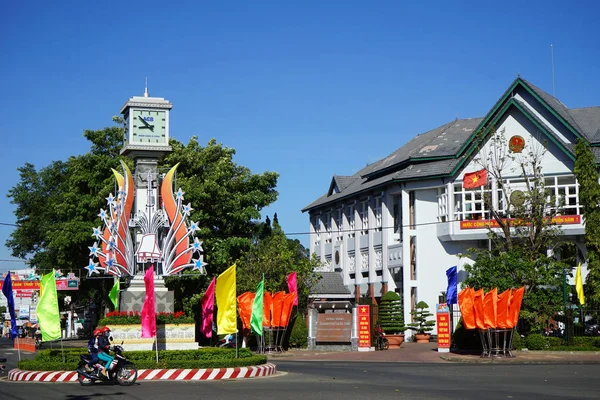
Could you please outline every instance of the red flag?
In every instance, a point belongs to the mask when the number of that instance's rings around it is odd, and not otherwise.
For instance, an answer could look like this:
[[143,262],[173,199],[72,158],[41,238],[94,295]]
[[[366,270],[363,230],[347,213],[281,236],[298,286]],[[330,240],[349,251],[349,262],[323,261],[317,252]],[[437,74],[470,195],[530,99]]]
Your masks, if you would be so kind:
[[483,289],[478,289],[480,290],[475,291],[473,295],[474,310],[475,318],[475,322],[477,329],[482,330],[486,329],[484,319],[484,293]]
[[458,293],[458,301],[460,309],[462,316],[464,328],[468,330],[476,328],[474,308],[474,290],[471,288],[466,288]]
[[146,291],[145,297],[141,313],[142,334],[142,338],[150,338],[156,336],[156,310],[155,305],[154,282],[154,269],[152,265],[146,272],[144,276],[144,280]]
[[212,327],[213,321],[214,305],[215,283],[215,278],[213,278],[209,286],[206,291],[201,300],[202,314],[202,318],[201,325],[200,329],[202,334],[207,338],[211,338],[213,330]]
[[463,188],[468,189],[477,188],[488,184],[488,174],[486,169],[481,170],[470,173],[465,173],[463,180]]
[[486,329],[493,328],[497,328],[497,288],[495,288],[490,291],[484,296],[484,323]]
[[510,323],[509,328],[512,328],[516,326],[518,322],[520,311],[521,306],[524,293],[525,287],[520,287],[522,288],[512,290],[511,299],[509,307],[509,318],[511,319]]
[[287,277],[288,291],[291,293],[295,294],[295,299],[293,305],[297,306],[298,304],[297,282],[297,273],[295,272],[291,272]]

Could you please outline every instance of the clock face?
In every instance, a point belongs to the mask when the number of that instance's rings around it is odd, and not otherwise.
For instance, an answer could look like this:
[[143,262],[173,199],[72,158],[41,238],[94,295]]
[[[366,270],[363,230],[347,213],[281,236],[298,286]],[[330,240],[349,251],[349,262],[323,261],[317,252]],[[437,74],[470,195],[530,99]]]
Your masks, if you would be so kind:
[[130,112],[132,135],[132,143],[151,144],[167,144],[166,135],[166,111],[162,110],[137,110],[135,109]]

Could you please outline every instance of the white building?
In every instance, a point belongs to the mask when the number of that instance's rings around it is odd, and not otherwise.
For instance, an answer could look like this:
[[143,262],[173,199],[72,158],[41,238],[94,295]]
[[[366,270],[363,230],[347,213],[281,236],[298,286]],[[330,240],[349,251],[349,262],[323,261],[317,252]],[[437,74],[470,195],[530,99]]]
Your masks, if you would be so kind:
[[[356,301],[365,294],[375,300],[388,290],[395,290],[403,296],[406,322],[411,321],[410,312],[418,301],[425,300],[433,313],[440,296],[447,288],[446,269],[458,265],[459,281],[464,275],[462,254],[469,248],[487,246],[488,230],[483,222],[491,217],[483,202],[483,192],[496,184],[474,189],[463,189],[463,175],[483,169],[474,160],[490,143],[477,143],[477,138],[484,136],[494,127],[498,133],[502,132],[508,141],[524,144],[526,150],[545,145],[547,150],[543,158],[543,171],[547,187],[559,198],[564,199],[564,216],[560,222],[566,239],[575,241],[584,255],[583,236],[584,232],[578,195],[578,186],[574,174],[574,145],[577,138],[583,138],[593,144],[600,145],[600,107],[569,109],[554,97],[519,77],[510,86],[484,118],[455,120],[416,137],[387,157],[368,166],[351,176],[333,176],[327,193],[303,209],[310,217],[310,251],[317,254],[324,264],[323,271],[338,272]],[[503,174],[515,191],[522,182],[519,171]],[[502,202],[496,192],[491,195],[497,209],[502,209]],[[600,156],[600,147],[592,148]]]

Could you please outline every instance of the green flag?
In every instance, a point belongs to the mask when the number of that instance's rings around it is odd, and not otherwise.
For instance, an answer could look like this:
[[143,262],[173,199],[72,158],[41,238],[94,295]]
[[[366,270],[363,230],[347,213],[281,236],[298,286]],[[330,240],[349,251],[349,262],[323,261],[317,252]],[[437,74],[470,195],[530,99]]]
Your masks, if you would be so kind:
[[61,330],[59,309],[56,285],[55,274],[54,269],[52,272],[42,276],[41,281],[41,295],[36,310],[39,326],[42,333],[42,341],[48,341],[57,340],[61,338]]
[[114,284],[108,295],[109,298],[113,304],[116,311],[117,310],[118,312],[118,304],[120,288],[120,281],[118,277],[116,277]]
[[263,332],[263,310],[264,288],[264,273],[262,279],[257,286],[257,288],[254,300],[252,309],[252,313],[250,325],[251,325],[251,330],[260,336],[262,336]]

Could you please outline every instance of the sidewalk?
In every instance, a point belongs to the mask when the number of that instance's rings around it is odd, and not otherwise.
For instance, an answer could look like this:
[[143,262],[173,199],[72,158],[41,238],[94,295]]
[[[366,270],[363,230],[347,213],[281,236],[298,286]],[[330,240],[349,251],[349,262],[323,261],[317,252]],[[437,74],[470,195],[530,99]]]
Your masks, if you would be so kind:
[[514,357],[501,357],[483,358],[478,354],[438,353],[437,348],[437,343],[420,344],[411,342],[404,342],[400,349],[394,349],[383,351],[356,352],[342,351],[311,351],[304,349],[292,349],[283,353],[268,354],[269,361],[275,363],[279,360],[308,361],[381,362],[416,363],[480,363],[485,364],[489,363],[500,364],[600,364],[600,352],[588,352],[524,351],[512,351]]

